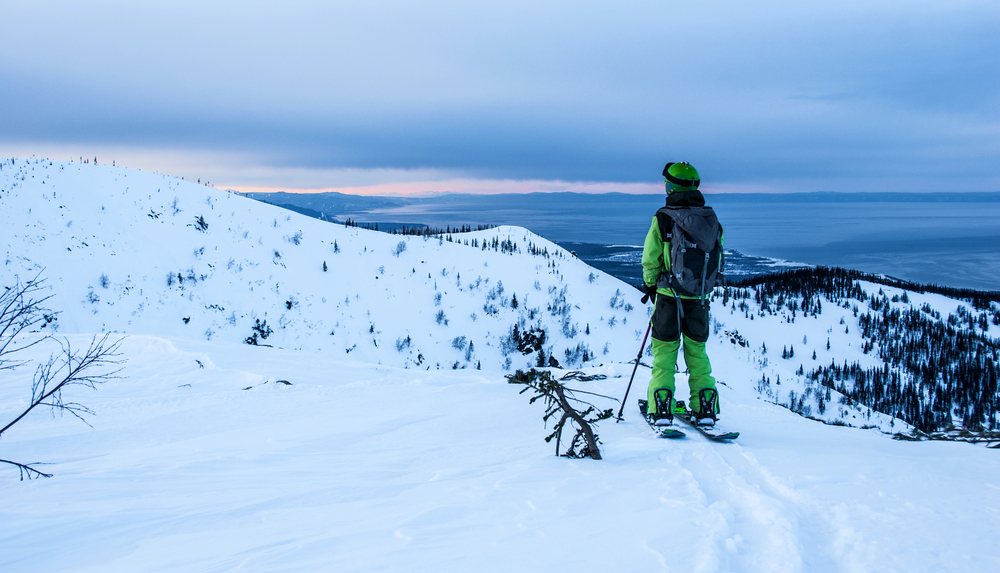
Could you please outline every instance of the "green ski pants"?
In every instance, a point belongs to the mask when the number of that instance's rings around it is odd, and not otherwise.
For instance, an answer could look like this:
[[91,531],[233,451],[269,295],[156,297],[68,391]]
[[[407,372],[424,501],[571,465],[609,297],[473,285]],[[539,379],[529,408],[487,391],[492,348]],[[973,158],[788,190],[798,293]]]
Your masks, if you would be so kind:
[[[676,299],[667,295],[660,294],[656,300],[656,305],[652,319],[652,348],[653,360],[652,375],[648,389],[648,413],[655,413],[654,391],[665,387],[675,394],[675,375],[677,359],[681,345],[681,335],[683,331],[684,360],[689,373],[690,398],[687,406],[696,412],[701,407],[697,396],[703,388],[715,388],[715,379],[711,376],[712,370],[706,349],[709,331],[709,317],[708,306],[700,304],[697,300],[682,299],[683,316],[679,318]],[[718,413],[718,400],[716,400],[716,413]]]

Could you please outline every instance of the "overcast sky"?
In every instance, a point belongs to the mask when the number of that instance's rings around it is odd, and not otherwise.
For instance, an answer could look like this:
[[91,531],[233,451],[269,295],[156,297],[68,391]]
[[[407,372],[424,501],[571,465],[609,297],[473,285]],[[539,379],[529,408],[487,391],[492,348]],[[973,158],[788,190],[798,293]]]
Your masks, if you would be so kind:
[[502,190],[660,191],[665,161],[689,161],[698,167],[707,190],[786,191],[1000,191],[1000,1],[697,1],[410,2],[98,1],[0,2],[0,153],[7,156],[85,157],[214,182],[219,187],[295,189],[349,188],[355,191]]

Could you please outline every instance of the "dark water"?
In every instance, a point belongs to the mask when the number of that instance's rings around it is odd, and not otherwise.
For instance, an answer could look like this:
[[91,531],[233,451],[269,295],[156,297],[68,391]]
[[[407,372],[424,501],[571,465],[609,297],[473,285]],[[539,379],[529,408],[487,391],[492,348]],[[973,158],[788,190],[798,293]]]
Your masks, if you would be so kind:
[[[776,259],[815,265],[837,266],[893,276],[916,282],[985,290],[1000,290],[1000,193],[910,194],[828,194],[754,195],[707,195],[725,229],[725,248],[735,252],[729,261],[744,264],[750,269],[773,264],[762,259]],[[624,278],[638,277],[638,254],[655,210],[664,204],[664,196],[611,194],[597,195],[561,193],[487,196],[455,195],[417,199],[393,198],[357,198],[309,196],[310,205],[301,205],[341,219],[348,217],[361,222],[424,224],[435,227],[488,224],[520,225],[569,248],[602,269]]]
[[764,205],[735,205],[727,212],[727,244],[746,253],[820,265],[837,266],[884,274],[912,281],[986,290],[1000,290],[1000,202],[964,202],[946,203],[914,202],[875,202],[860,204],[825,203],[809,204],[789,204],[773,210]]
[[[588,264],[612,275],[634,286],[642,285],[641,247],[618,245],[606,245],[570,242],[559,242],[561,246],[573,252]],[[749,256],[739,252],[727,249],[725,253],[725,276],[732,279],[760,275],[804,266],[800,264],[784,262],[769,258]]]

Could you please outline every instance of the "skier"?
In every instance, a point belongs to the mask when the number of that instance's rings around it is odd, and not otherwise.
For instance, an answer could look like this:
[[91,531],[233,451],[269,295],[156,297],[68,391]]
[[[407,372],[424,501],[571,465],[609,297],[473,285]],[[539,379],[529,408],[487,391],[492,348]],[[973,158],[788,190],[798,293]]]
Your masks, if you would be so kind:
[[[667,195],[665,207],[657,211],[646,237],[642,256],[643,278],[647,294],[654,301],[654,310],[651,320],[653,367],[648,389],[647,411],[655,425],[671,425],[674,414],[689,415],[692,422],[704,426],[714,425],[719,409],[717,392],[706,348],[709,332],[709,308],[705,290],[710,294],[722,262],[722,229],[712,209],[705,206],[705,198],[698,189],[700,177],[696,169],[688,163],[668,163],[663,170]],[[677,356],[682,345],[689,374],[690,398],[688,410],[683,402],[675,399],[675,375]],[[681,232],[680,224],[688,231],[694,226],[693,234]],[[671,250],[678,259],[672,268]]]

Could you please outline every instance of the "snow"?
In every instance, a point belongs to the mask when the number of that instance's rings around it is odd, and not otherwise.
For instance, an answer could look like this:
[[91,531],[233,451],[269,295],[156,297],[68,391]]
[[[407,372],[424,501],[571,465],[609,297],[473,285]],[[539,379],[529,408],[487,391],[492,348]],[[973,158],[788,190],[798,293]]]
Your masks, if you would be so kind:
[[[879,430],[821,424],[776,405],[807,386],[794,372],[816,349],[819,363],[877,359],[862,352],[853,311],[826,302],[819,317],[732,311],[716,299],[712,314],[720,324],[708,347],[720,385],[724,423],[742,432],[736,444],[715,444],[692,434],[682,440],[659,440],[634,410],[649,371],[640,366],[622,423],[601,422],[602,461],[555,458],[541,418],[543,410],[503,379],[512,369],[528,367],[535,354],[503,353],[502,338],[531,308],[549,335],[545,350],[563,361],[566,349],[584,341],[597,357],[573,366],[608,378],[569,385],[615,398],[623,395],[648,314],[633,290],[524,229],[508,227],[454,236],[459,241],[511,238],[522,252],[514,255],[433,239],[405,238],[328,224],[213,189],[156,175],[101,166],[19,159],[0,168],[0,215],[7,240],[3,284],[44,272],[60,314],[57,333],[79,346],[102,332],[122,333],[125,371],[94,391],[76,388],[70,397],[97,412],[87,422],[35,411],[2,436],[0,458],[41,464],[55,477],[19,482],[14,467],[0,466],[4,495],[0,518],[0,569],[34,571],[438,571],[442,570],[803,571],[963,571],[996,569],[1000,463],[994,450],[959,442],[898,442]],[[22,411],[30,394],[31,369],[0,372],[0,424]],[[850,407],[845,422],[900,432],[902,421]],[[266,319],[274,329],[268,347],[243,345],[255,318]],[[927,303],[946,315],[962,303],[938,296],[909,293],[912,305]],[[781,375],[780,392],[758,393],[757,380]],[[167,286],[166,274],[190,269],[198,280]],[[461,335],[476,345],[470,361],[453,343]],[[547,310],[567,288],[565,315]],[[528,242],[548,249],[548,258],[525,253]],[[51,347],[34,347],[25,358],[44,360]],[[795,345],[794,359],[779,358],[784,345]],[[734,344],[725,332],[738,331],[748,345]],[[192,227],[199,215],[209,224],[206,233]],[[567,320],[579,328],[572,338],[562,331]],[[396,349],[407,335],[412,346]]]
[[[540,322],[550,333],[558,359],[585,340],[561,332],[583,332],[589,323],[595,339],[610,340],[608,360],[624,361],[635,352],[645,320],[638,293],[576,259],[556,245],[523,229],[505,227],[463,235],[463,240],[494,238],[513,241],[523,254],[530,245],[546,251],[547,256],[515,256],[430,238],[396,236],[326,223],[225,192],[148,173],[76,163],[42,162],[25,166],[24,161],[0,170],[0,181],[6,180],[4,227],[11,230],[4,276],[30,277],[46,268],[54,293],[64,305],[86,303],[61,317],[60,328],[74,332],[141,332],[183,337],[240,341],[251,335],[256,320],[266,321],[275,331],[268,344],[328,352],[336,350],[368,362],[427,367],[472,367],[477,361],[502,362],[500,340],[529,308],[539,310],[529,324]],[[476,346],[469,359],[451,343],[462,335]],[[564,314],[546,310],[562,296],[572,303]],[[619,288],[628,295],[615,310],[609,303]],[[399,352],[385,352],[409,336],[412,343]],[[586,284],[586,297],[576,295],[577,284]],[[514,368],[530,365],[532,356],[513,364]],[[203,233],[196,227],[199,217],[208,225]],[[509,307],[515,294],[522,311]],[[409,310],[406,320],[398,320],[401,307]],[[593,271],[598,277],[592,284],[586,280]],[[589,322],[574,317],[590,315]]]

